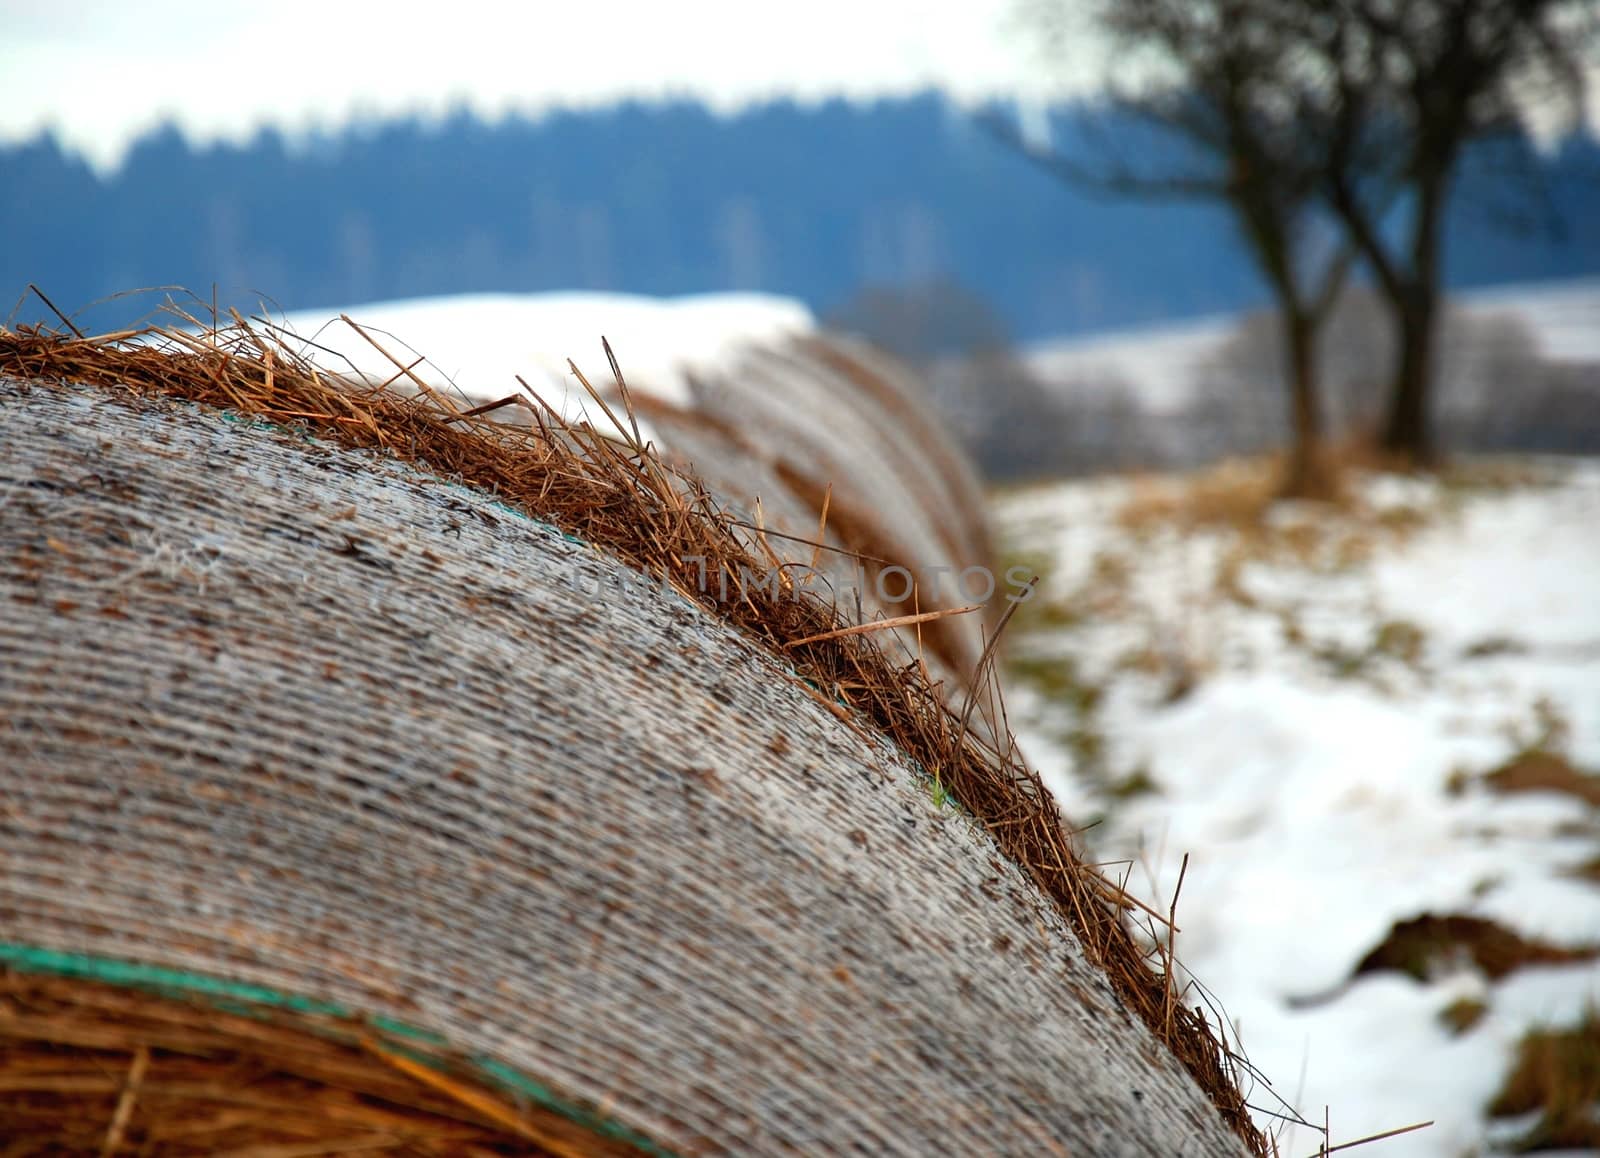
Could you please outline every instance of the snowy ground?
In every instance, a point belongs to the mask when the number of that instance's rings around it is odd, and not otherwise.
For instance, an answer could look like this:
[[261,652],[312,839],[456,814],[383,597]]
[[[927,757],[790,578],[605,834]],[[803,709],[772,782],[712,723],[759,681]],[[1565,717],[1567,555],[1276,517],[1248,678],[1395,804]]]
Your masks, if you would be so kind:
[[[1024,745],[1075,822],[1105,817],[1089,836],[1098,859],[1129,862],[1128,889],[1165,913],[1185,852],[1191,857],[1178,906],[1178,956],[1226,1007],[1252,1062],[1273,1086],[1255,1085],[1250,1102],[1271,1108],[1280,1097],[1316,1123],[1330,1107],[1334,1143],[1433,1118],[1435,1127],[1362,1150],[1387,1157],[1486,1154],[1483,1109],[1503,1081],[1520,1035],[1533,1023],[1573,1024],[1588,1001],[1600,1004],[1600,966],[1525,967],[1492,984],[1466,962],[1422,982],[1392,971],[1351,978],[1353,968],[1398,922],[1429,913],[1479,916],[1563,946],[1600,941],[1600,883],[1563,875],[1600,853],[1600,811],[1565,793],[1494,794],[1476,778],[1530,745],[1558,749],[1582,770],[1600,772],[1600,463],[1535,471],[1548,476],[1473,486],[1394,478],[1368,479],[1360,501],[1336,517],[1310,509],[1277,512],[1261,534],[1185,521],[1156,483],[1113,480],[1062,484],[1007,496],[999,509],[1005,538],[1046,575],[1045,603],[1018,619],[1010,707]],[[1454,1035],[1439,1014],[1460,997],[1483,1001],[1488,1012],[1471,1030]],[[1285,1158],[1314,1152],[1319,1136],[1303,1126],[1279,1134]]]

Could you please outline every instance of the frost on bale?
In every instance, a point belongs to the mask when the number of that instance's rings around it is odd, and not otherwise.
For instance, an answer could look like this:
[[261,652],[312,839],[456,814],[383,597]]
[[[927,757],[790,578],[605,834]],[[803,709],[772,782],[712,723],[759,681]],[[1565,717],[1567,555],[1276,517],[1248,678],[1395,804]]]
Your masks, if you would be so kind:
[[[805,623],[763,624],[741,605],[714,608],[682,582],[602,544],[604,510],[539,513],[405,460],[419,437],[398,409],[375,451],[341,435],[372,411],[335,415],[313,432],[240,415],[175,399],[167,389],[118,390],[89,370],[0,381],[0,967],[0,983],[20,993],[30,970],[145,978],[133,988],[190,1005],[222,994],[230,1026],[260,993],[287,994],[345,1028],[305,1032],[420,1071],[432,1098],[469,1068],[482,1079],[453,1103],[463,1122],[504,1126],[487,1152],[1239,1154],[1247,1150],[1230,1093],[1155,1033],[1122,960],[1106,965],[1111,923],[1072,928],[1068,886],[1019,854],[967,766],[967,736],[912,753],[900,736],[931,710],[913,688],[863,688],[851,672],[893,672],[863,636],[791,649]],[[196,1058],[158,1035],[126,1042],[149,1066],[104,1088],[93,1136],[157,1137],[162,1066]],[[64,1095],[23,1086],[0,1096],[0,1134]],[[112,1002],[91,1032],[59,1033],[55,1048],[117,1049]],[[926,762],[944,750],[946,784],[973,812],[941,802]],[[553,1113],[584,1125],[578,1141],[539,1121]]]

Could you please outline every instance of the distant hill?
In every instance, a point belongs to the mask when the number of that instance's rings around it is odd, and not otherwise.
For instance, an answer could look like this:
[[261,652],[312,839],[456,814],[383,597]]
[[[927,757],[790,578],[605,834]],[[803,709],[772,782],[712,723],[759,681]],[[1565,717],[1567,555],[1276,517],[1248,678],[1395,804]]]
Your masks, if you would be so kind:
[[[824,315],[863,287],[951,279],[987,300],[1019,339],[1067,335],[1252,308],[1266,298],[1223,213],[1209,206],[1113,202],[1064,187],[1012,153],[939,96],[870,103],[768,104],[725,118],[692,103],[625,106],[487,123],[465,115],[434,125],[403,121],[362,125],[293,145],[269,130],[243,146],[192,147],[172,128],[138,141],[120,169],[102,179],[49,138],[0,149],[0,310],[35,281],[66,308],[130,287],[177,283],[237,304],[266,294],[286,309],[450,293],[590,289],[662,294],[755,290],[794,296]],[[1451,225],[1450,280],[1458,286],[1600,274],[1600,216],[1581,209],[1594,195],[1600,145],[1573,139],[1545,160],[1551,202],[1567,211],[1568,233],[1559,240],[1506,231],[1492,217],[1495,176],[1487,163],[1466,174]],[[95,317],[110,326],[139,311],[124,302]],[[1063,109],[1056,120],[1069,129],[1082,110]]]

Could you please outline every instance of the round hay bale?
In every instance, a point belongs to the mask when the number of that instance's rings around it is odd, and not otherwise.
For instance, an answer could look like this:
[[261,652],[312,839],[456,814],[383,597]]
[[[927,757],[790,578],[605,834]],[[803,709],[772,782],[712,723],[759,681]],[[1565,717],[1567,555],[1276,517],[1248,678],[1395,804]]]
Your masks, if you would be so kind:
[[[936,619],[879,639],[905,658],[928,665],[934,678],[953,692],[965,693],[999,615],[1019,588],[993,572],[981,490],[969,465],[943,430],[923,413],[910,387],[873,363],[871,353],[839,337],[816,336],[738,350],[727,368],[691,379],[692,408],[677,407],[640,390],[633,397],[664,444],[662,454],[703,480],[750,527],[770,528],[761,545],[813,580],[813,589],[851,607],[858,599],[865,619],[981,605],[981,613]],[[819,533],[831,550],[814,550]]]
[[0,381],[0,966],[0,1135],[189,1153],[272,1143],[285,1155],[348,1145],[400,1153],[924,1153],[1236,1154],[1249,1151],[1205,1089],[1127,1005],[1127,981],[1087,955],[1062,906],[898,743],[858,711],[861,690],[821,680],[810,651],[766,640],[736,606],[722,612],[572,529],[611,526],[600,509],[555,524],[483,490],[403,462],[421,431],[399,410],[381,433],[390,456],[340,445],[340,432],[372,412],[331,413],[318,434],[166,398],[32,375]]
[[[986,642],[983,626],[993,627],[1008,593],[1003,576],[993,575],[982,493],[971,468],[945,432],[922,411],[927,403],[862,347],[843,338],[815,336],[777,345],[746,348],[725,372],[695,381],[695,415],[712,420],[759,456],[808,510],[819,510],[825,499],[842,542],[860,555],[904,568],[916,583],[915,606],[923,611],[983,602],[985,614],[936,620],[923,633],[925,642],[961,684],[976,668]],[[869,595],[898,594],[905,581],[880,582],[881,565],[868,565]],[[912,610],[910,597],[891,610],[890,615]],[[704,472],[703,458],[691,458],[696,471]]]

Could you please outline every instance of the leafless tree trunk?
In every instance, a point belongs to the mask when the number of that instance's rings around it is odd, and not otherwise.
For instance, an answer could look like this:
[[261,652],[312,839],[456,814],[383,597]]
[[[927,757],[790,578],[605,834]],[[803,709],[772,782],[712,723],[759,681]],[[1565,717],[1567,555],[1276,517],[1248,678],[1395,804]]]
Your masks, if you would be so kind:
[[[1148,166],[1109,156],[1085,163],[1029,147],[1030,154],[1067,179],[1133,195],[1211,199],[1227,205],[1251,254],[1275,298],[1283,334],[1282,380],[1288,393],[1291,445],[1283,492],[1288,497],[1323,497],[1331,486],[1324,452],[1316,356],[1317,337],[1344,283],[1355,249],[1348,244],[1318,259],[1307,237],[1323,209],[1317,197],[1322,170],[1315,94],[1303,91],[1304,6],[1273,0],[1118,0],[1097,9],[1097,21],[1118,47],[1129,54],[1152,53],[1167,83],[1113,97],[1113,109],[1189,150],[1194,160],[1183,172],[1151,172]],[[1039,0],[1031,10],[1045,36],[1062,15],[1057,0]]]
[[1324,427],[1317,389],[1316,368],[1316,342],[1321,318],[1306,312],[1286,309],[1280,313],[1289,373],[1292,438],[1288,467],[1283,486],[1285,496],[1323,497],[1332,485],[1324,455]]
[[[1440,313],[1444,218],[1453,177],[1469,141],[1519,123],[1519,89],[1543,82],[1575,112],[1583,107],[1584,73],[1594,56],[1597,8],[1592,0],[1412,0],[1401,8],[1373,0],[1325,0],[1332,32],[1316,41],[1334,88],[1329,154],[1325,180],[1329,202],[1372,271],[1393,315],[1397,338],[1391,400],[1381,436],[1381,446],[1396,457],[1425,466],[1437,457],[1431,419],[1437,323]],[[1383,228],[1396,198],[1409,209],[1407,230],[1395,240]]]

